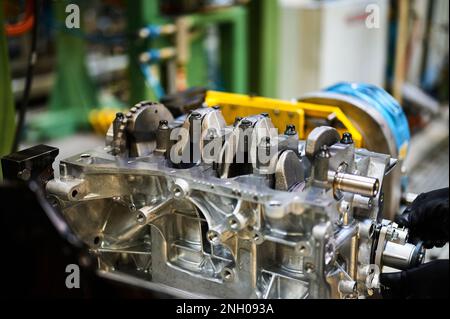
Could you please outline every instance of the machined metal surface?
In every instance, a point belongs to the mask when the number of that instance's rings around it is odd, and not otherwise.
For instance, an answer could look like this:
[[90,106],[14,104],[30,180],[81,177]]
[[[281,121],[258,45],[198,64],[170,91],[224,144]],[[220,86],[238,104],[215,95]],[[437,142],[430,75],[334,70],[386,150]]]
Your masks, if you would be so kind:
[[[418,260],[411,257],[411,247],[406,242],[407,230],[401,230],[394,224],[380,224],[383,204],[380,192],[394,162],[391,156],[355,148],[349,136],[342,140],[333,128],[319,127],[304,141],[293,140],[289,130],[280,134],[275,129],[268,114],[260,114],[238,119],[234,125],[227,127],[219,109],[201,108],[180,119],[161,118],[158,114],[164,114],[163,105],[158,105],[159,111],[141,123],[142,130],[138,135],[128,123],[120,138],[111,128],[106,146],[61,161],[61,175],[47,183],[47,192],[62,211],[72,229],[90,248],[98,263],[102,276],[115,279],[129,284],[163,291],[177,296],[231,298],[357,298],[370,296],[378,286],[377,279],[369,270],[387,264],[406,268]],[[401,250],[405,258],[392,260],[397,248]],[[154,104],[137,109],[139,115],[148,108],[154,110]],[[137,142],[151,147],[136,146],[136,135],[143,138]],[[134,123],[141,119],[132,115],[129,119]]]
[[385,193],[385,207],[384,216],[393,219],[398,210],[401,196],[401,182],[403,159],[399,158],[400,155],[395,143],[395,138],[383,116],[363,101],[357,99],[349,96],[328,92],[318,92],[302,96],[299,100],[305,102],[316,104],[330,105],[339,107],[356,127],[361,134],[364,140],[364,147],[373,151],[391,155],[392,157],[400,160],[400,162],[387,178],[384,183],[382,191]]

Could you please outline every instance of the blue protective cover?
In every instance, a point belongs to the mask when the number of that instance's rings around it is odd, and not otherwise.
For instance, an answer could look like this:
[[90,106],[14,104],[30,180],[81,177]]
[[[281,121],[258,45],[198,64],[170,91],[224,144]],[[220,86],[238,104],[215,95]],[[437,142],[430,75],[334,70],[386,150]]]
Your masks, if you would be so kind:
[[325,91],[349,96],[366,102],[370,106],[381,114],[388,124],[390,129],[393,132],[399,155],[402,148],[408,147],[410,139],[410,131],[408,122],[405,114],[400,104],[388,93],[383,89],[373,85],[367,84],[342,82],[328,88]]

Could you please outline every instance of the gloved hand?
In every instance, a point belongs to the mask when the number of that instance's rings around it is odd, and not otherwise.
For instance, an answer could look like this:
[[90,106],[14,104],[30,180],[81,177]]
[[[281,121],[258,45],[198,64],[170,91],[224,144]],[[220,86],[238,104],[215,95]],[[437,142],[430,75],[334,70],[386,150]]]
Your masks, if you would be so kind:
[[[449,189],[448,188],[420,194],[401,216],[398,216],[395,221],[400,226],[409,228],[410,238],[424,241],[424,248],[443,247],[449,240]],[[385,298],[449,298],[449,260],[436,260],[405,271],[393,273],[384,273],[380,275],[380,281],[382,288],[382,293]]]
[[410,206],[406,209],[402,215],[397,217],[395,221],[398,224],[403,227],[407,227],[410,232],[410,238],[423,240],[425,248],[442,247],[449,241],[449,189],[445,188],[427,193],[423,193],[418,196]]
[[422,265],[415,268],[400,272],[390,273],[384,273],[380,275],[380,280],[383,297],[386,298],[416,299],[433,298],[449,298],[449,260],[436,260]]

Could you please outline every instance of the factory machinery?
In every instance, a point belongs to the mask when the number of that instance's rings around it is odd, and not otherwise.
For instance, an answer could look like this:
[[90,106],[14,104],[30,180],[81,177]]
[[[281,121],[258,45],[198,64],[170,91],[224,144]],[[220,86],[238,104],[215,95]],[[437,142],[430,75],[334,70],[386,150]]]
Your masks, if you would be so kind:
[[184,114],[175,117],[164,104],[157,102],[140,102],[125,113],[118,113],[106,136],[106,145],[63,160],[59,163],[59,176],[53,177],[48,168],[59,150],[46,146],[38,146],[1,159],[6,179],[38,180],[52,206],[96,259],[99,276],[179,297],[196,298],[360,298],[380,295],[379,274],[385,271],[409,269],[422,263],[425,251],[420,243],[409,243],[407,230],[388,220],[398,213],[405,173],[400,167],[406,152],[409,132],[404,115],[397,103],[381,89],[369,86],[343,83],[322,92],[311,94],[296,101],[284,101],[209,91],[203,91],[188,105],[179,98]]

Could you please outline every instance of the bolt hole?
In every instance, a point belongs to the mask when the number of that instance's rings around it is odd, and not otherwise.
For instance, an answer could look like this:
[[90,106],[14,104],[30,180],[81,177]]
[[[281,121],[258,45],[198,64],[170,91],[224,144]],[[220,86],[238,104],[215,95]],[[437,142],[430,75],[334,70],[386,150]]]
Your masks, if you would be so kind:
[[226,269],[223,272],[223,279],[226,281],[231,281],[233,279],[233,275],[231,271],[232,270]]
[[76,189],[74,190],[73,190],[71,194],[74,199],[78,194],[78,191]]
[[239,223],[235,218],[231,218],[229,221],[229,224],[231,228],[235,230],[238,229],[239,225]]
[[99,245],[101,240],[99,236],[96,236],[93,241],[94,245],[98,246]]
[[305,246],[301,246],[299,249],[299,252],[303,254],[305,253],[306,249],[306,247]]
[[83,154],[80,156],[82,159],[86,159],[91,157],[91,155],[87,153]]
[[208,240],[212,243],[217,243],[219,239],[219,237],[217,233],[213,231],[209,231],[211,232],[208,232]]
[[137,219],[138,223],[144,223],[146,218],[145,218],[144,214],[141,213],[137,215]]
[[307,263],[305,267],[306,268],[306,272],[309,273],[310,273],[314,272],[315,268],[315,266],[313,264],[309,263]]
[[182,197],[183,193],[182,189],[178,187],[175,187],[173,190],[175,198],[176,197]]

